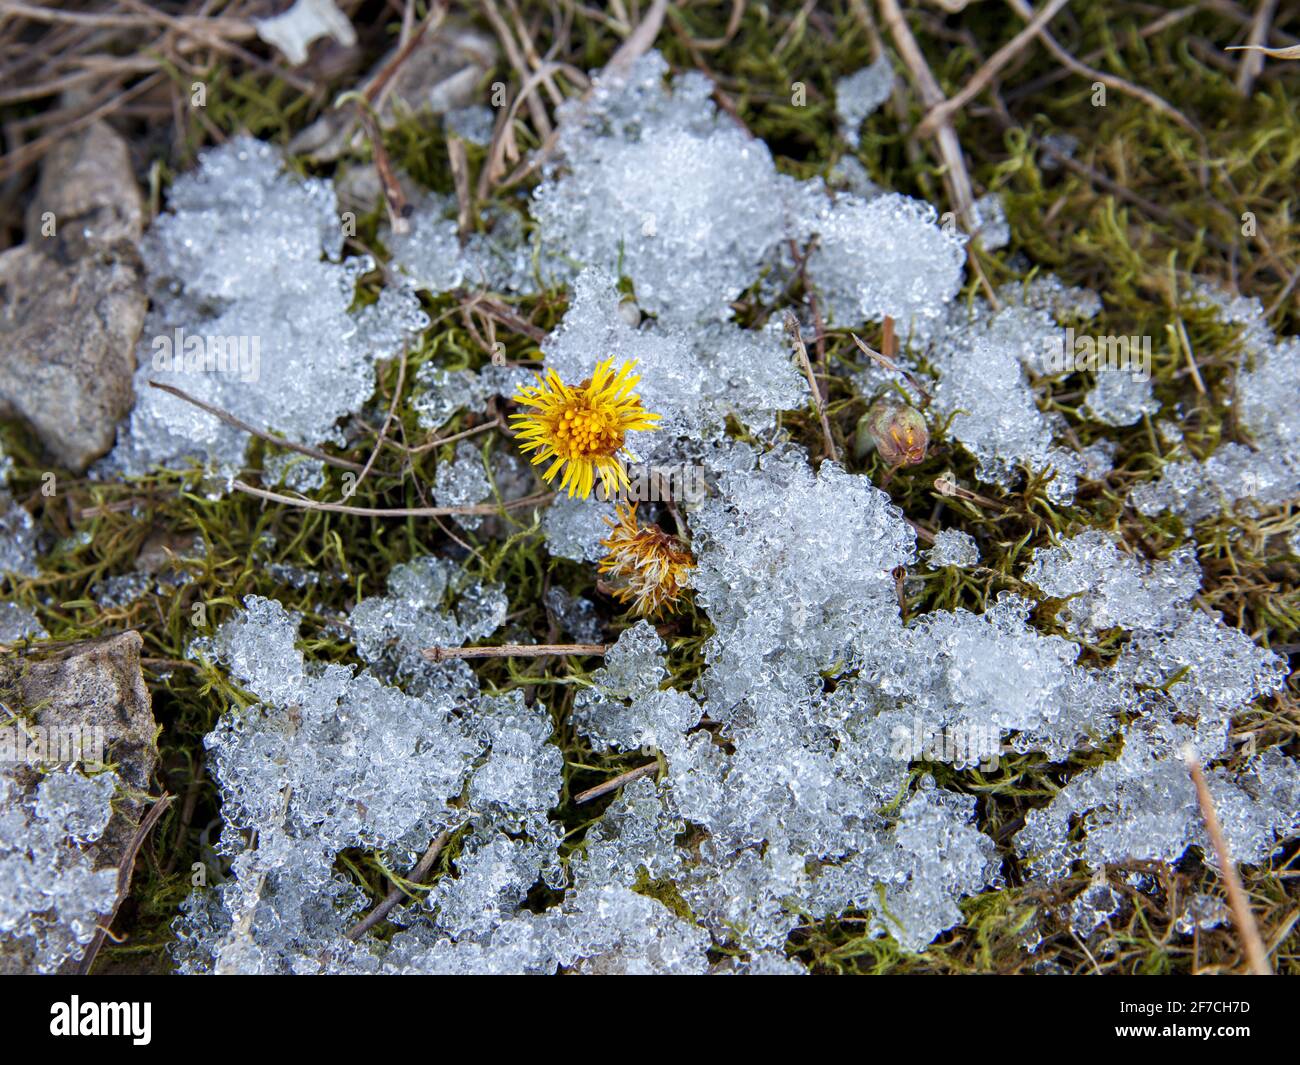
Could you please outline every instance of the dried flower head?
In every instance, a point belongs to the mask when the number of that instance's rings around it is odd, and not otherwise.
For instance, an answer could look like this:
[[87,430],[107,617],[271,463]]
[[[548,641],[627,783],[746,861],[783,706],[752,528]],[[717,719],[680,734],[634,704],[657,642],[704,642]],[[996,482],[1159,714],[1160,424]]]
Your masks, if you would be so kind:
[[563,466],[562,490],[567,488],[569,496],[589,497],[598,471],[607,494],[629,485],[620,452],[635,462],[635,456],[623,446],[627,432],[634,430],[653,430],[660,415],[645,411],[638,394],[632,391],[640,377],[632,374],[635,362],[625,363],[615,376],[611,368],[612,358],[598,364],[591,378],[574,387],[566,385],[552,369],[534,386],[521,386],[514,400],[534,411],[513,415],[523,452],[537,451],[530,460],[535,465],[554,458],[542,478],[549,483]]
[[639,526],[636,516],[636,504],[616,506],[618,522],[605,519],[613,531],[601,542],[609,553],[600,563],[599,572],[610,574],[626,582],[614,592],[621,602],[632,602],[635,614],[647,617],[665,607],[671,611],[684,592],[688,573],[695,563],[685,543],[677,537],[665,533],[656,525]]

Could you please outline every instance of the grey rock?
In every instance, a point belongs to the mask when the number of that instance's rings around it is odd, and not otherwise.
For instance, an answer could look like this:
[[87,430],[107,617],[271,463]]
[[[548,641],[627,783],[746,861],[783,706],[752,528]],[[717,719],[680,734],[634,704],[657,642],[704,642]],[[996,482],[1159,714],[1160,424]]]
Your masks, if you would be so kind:
[[[399,67],[384,95],[378,113],[379,124],[385,130],[393,128],[403,115],[425,113],[439,115],[481,101],[479,87],[485,75],[497,63],[498,49],[494,39],[468,26],[445,23],[437,32],[420,43]],[[289,144],[290,154],[304,155],[321,162],[335,160],[352,148],[359,134],[354,107],[332,109],[296,136]],[[369,83],[378,77],[395,55],[395,51],[382,59],[358,89],[364,91]]]
[[[16,711],[33,725],[43,727],[50,736],[59,728],[104,729],[104,761],[114,767],[122,784],[113,806],[113,815],[101,837],[84,850],[94,869],[116,868],[122,863],[146,809],[145,799],[158,761],[157,728],[140,663],[141,635],[130,631],[67,646],[39,657],[11,658],[0,663],[0,689],[16,702]],[[30,971],[30,942],[0,939],[0,973]],[[41,778],[36,767],[21,766],[14,775],[21,786],[34,790]]]
[[[135,352],[147,305],[137,247],[143,224],[144,206],[130,166],[125,143],[108,126],[98,123],[57,145],[44,162],[40,185],[27,217],[27,243],[0,254],[0,374],[0,417],[20,416],[30,424],[51,455],[78,473],[111,447],[118,423],[132,407]],[[42,230],[52,213],[54,232],[46,236]]]

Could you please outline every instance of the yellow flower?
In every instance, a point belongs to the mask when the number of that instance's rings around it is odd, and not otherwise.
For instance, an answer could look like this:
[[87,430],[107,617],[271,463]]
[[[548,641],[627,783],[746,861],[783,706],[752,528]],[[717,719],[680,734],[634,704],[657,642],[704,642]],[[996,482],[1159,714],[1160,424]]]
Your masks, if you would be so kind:
[[521,386],[514,400],[521,405],[534,408],[533,412],[513,415],[523,452],[537,451],[531,460],[534,465],[555,458],[542,477],[547,483],[564,467],[560,489],[587,499],[593,488],[597,470],[608,495],[629,484],[620,451],[635,462],[635,457],[623,447],[626,434],[632,430],[653,430],[660,415],[645,411],[638,394],[632,391],[640,377],[631,373],[636,363],[625,363],[616,376],[611,369],[612,358],[598,364],[591,378],[574,387],[565,385],[553,370],[548,370],[544,380],[539,374],[537,386]]
[[615,506],[619,522],[604,519],[613,531],[601,543],[610,553],[599,563],[599,572],[610,574],[626,582],[613,592],[622,603],[632,601],[635,614],[647,616],[666,606],[671,612],[685,591],[688,571],[696,566],[687,546],[678,538],[665,533],[656,525],[639,526],[636,517],[636,504]]

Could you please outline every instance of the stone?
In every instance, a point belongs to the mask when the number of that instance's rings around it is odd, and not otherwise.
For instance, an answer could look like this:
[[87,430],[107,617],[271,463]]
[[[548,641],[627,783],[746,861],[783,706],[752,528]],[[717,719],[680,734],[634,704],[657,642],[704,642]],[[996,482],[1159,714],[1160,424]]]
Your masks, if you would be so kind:
[[[486,100],[480,98],[479,85],[498,60],[498,51],[494,39],[469,26],[447,23],[425,38],[399,66],[378,107],[378,122],[385,131],[394,127],[402,116],[424,112],[440,116]],[[355,108],[332,109],[294,137],[289,146],[290,154],[305,154],[320,162],[336,160],[351,148],[359,134]],[[363,91],[393,60],[395,51],[382,58],[359,88]]]
[[142,327],[147,304],[136,245],[145,211],[123,139],[101,122],[57,145],[45,160],[39,190],[27,217],[27,243],[0,254],[0,344],[8,356],[0,363],[0,417],[18,416],[27,421],[56,460],[79,473],[112,446],[117,425],[133,402],[134,348]]
[[[68,646],[43,656],[0,662],[0,685],[33,732],[49,737],[50,760],[34,766],[25,759],[0,764],[0,788],[7,825],[0,835],[0,902],[8,935],[0,935],[0,973],[75,971],[96,924],[110,922],[116,907],[117,870],[126,857],[146,809],[145,797],[158,761],[157,729],[140,664],[141,635],[133,630]],[[52,766],[59,757],[54,737],[77,729],[82,743],[79,761]],[[37,897],[50,905],[27,913],[21,899]],[[94,738],[102,730],[102,756]],[[9,838],[16,827],[21,839]]]

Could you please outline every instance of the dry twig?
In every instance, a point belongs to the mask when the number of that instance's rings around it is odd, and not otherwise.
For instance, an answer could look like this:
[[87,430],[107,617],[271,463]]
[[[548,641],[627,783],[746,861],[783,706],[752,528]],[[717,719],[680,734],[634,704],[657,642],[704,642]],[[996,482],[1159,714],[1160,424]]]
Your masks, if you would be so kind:
[[798,322],[792,312],[786,310],[784,318],[785,330],[793,345],[810,386],[814,406],[820,421],[827,457],[838,463],[839,459],[828,418],[825,411],[820,389],[815,377],[805,344],[802,338]]
[[94,934],[77,968],[79,976],[88,974],[113,922],[118,909],[128,892],[137,855],[149,833],[173,800],[173,796],[164,794],[155,801],[141,821],[119,865],[115,900],[112,910],[103,921],[97,924]]
[[359,472],[364,469],[361,464],[330,455],[318,449],[293,442],[257,428],[233,415],[194,396],[175,386],[161,382],[149,380],[150,386],[176,396],[238,429],[274,445],[311,457],[330,465]]
[[608,651],[608,644],[548,644],[526,645],[512,644],[508,645],[470,647],[432,647],[421,650],[422,656],[430,661],[437,662],[452,659],[468,659],[498,657],[546,657],[572,655],[593,655],[602,656]]
[[633,769],[591,788],[577,794],[574,798],[575,804],[584,804],[611,792],[635,780],[653,773],[657,771],[660,764],[656,761]]
[[[365,932],[384,921],[391,910],[398,904],[405,894],[401,886],[395,886],[381,902],[365,917],[352,926],[345,934],[348,939],[354,942],[360,939]],[[407,882],[421,884],[427,876],[450,837],[450,830],[445,830],[433,840],[407,878]]]
[[1194,784],[1203,820],[1216,855],[1220,875],[1224,882],[1235,926],[1244,948],[1253,975],[1272,975],[1265,949],[1239,877],[1231,858],[1205,777],[1194,749],[1190,744],[1183,749],[1183,756]]
[[549,503],[555,493],[543,492],[531,496],[499,503],[488,503],[448,507],[390,508],[364,508],[288,496],[253,487],[240,480],[233,480],[232,486],[241,491],[265,500],[304,509],[371,517],[433,517],[463,515],[492,515],[502,511]]

